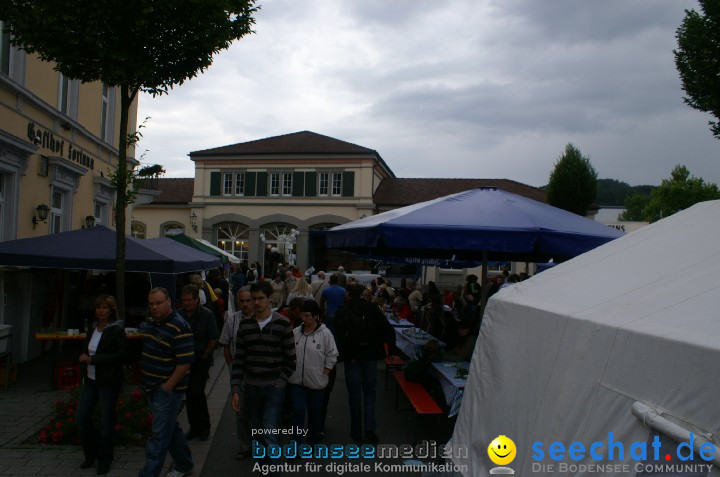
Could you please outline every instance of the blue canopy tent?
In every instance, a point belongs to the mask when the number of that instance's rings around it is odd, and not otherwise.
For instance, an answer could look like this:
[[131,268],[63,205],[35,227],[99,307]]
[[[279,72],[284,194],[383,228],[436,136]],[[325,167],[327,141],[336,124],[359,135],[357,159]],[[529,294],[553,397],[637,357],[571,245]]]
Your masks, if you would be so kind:
[[[579,255],[623,235],[620,231],[558,208],[495,188],[478,188],[386,212],[334,227],[326,232],[326,246],[374,258],[393,257],[431,258],[454,262],[483,263],[483,286],[486,281],[486,265],[489,260],[501,261],[505,260],[543,262],[553,259],[556,263]],[[485,293],[488,287],[482,286]]]
[[[116,232],[103,226],[97,226],[91,228],[4,242],[0,242],[0,266],[20,266],[40,268],[79,269],[90,270],[115,270]],[[221,265],[220,259],[166,238],[148,240],[138,239],[128,236],[126,240],[126,251],[125,264],[127,272],[146,272],[154,274],[174,274],[211,269]]]

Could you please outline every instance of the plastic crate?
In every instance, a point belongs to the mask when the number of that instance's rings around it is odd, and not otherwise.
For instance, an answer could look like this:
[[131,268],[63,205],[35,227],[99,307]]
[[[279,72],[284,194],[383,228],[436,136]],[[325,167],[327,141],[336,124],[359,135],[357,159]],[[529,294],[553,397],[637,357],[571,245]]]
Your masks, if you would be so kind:
[[53,387],[60,389],[68,389],[81,383],[81,376],[79,364],[70,362],[57,362],[53,368],[52,383]]

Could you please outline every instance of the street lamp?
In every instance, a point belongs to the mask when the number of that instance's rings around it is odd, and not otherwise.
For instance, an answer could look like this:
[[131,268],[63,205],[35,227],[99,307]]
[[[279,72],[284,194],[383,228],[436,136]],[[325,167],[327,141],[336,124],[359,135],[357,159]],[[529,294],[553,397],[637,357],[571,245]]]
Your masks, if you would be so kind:
[[42,203],[36,207],[32,220],[33,225],[33,229],[35,229],[38,222],[48,223],[46,222],[50,209],[46,204]]
[[190,223],[192,228],[196,233],[197,229],[197,216],[194,211],[192,211],[190,217]]

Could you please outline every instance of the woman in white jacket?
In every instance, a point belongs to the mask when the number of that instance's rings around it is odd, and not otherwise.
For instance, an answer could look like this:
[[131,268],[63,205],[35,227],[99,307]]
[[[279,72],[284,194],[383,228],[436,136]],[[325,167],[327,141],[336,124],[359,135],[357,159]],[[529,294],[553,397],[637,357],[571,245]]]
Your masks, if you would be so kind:
[[[317,444],[321,436],[323,398],[330,373],[337,362],[338,352],[332,332],[323,324],[319,322],[320,308],[314,300],[305,300],[302,306],[300,316],[302,324],[294,329],[294,336],[296,347],[296,368],[289,380],[289,388],[295,429],[307,429],[307,443],[312,445]],[[304,439],[300,434],[294,437],[298,444],[304,443]],[[308,424],[305,428],[305,415],[307,409]]]

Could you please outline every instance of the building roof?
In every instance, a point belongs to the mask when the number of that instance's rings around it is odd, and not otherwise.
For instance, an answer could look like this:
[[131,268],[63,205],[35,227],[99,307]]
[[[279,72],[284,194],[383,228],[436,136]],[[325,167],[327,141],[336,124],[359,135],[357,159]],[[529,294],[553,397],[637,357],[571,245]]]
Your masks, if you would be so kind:
[[444,196],[480,187],[494,187],[541,202],[547,203],[546,191],[538,188],[507,179],[453,179],[431,178],[386,178],[381,181],[373,196],[373,201],[378,209],[400,207],[418,203]]
[[154,198],[153,203],[156,204],[160,203],[171,204],[186,204],[191,203],[194,191],[194,178],[159,178],[157,188],[160,194]]
[[311,154],[315,155],[338,154],[359,154],[380,156],[375,150],[309,131],[302,131],[293,133],[209,149],[191,152],[189,156],[244,155],[300,155]]

